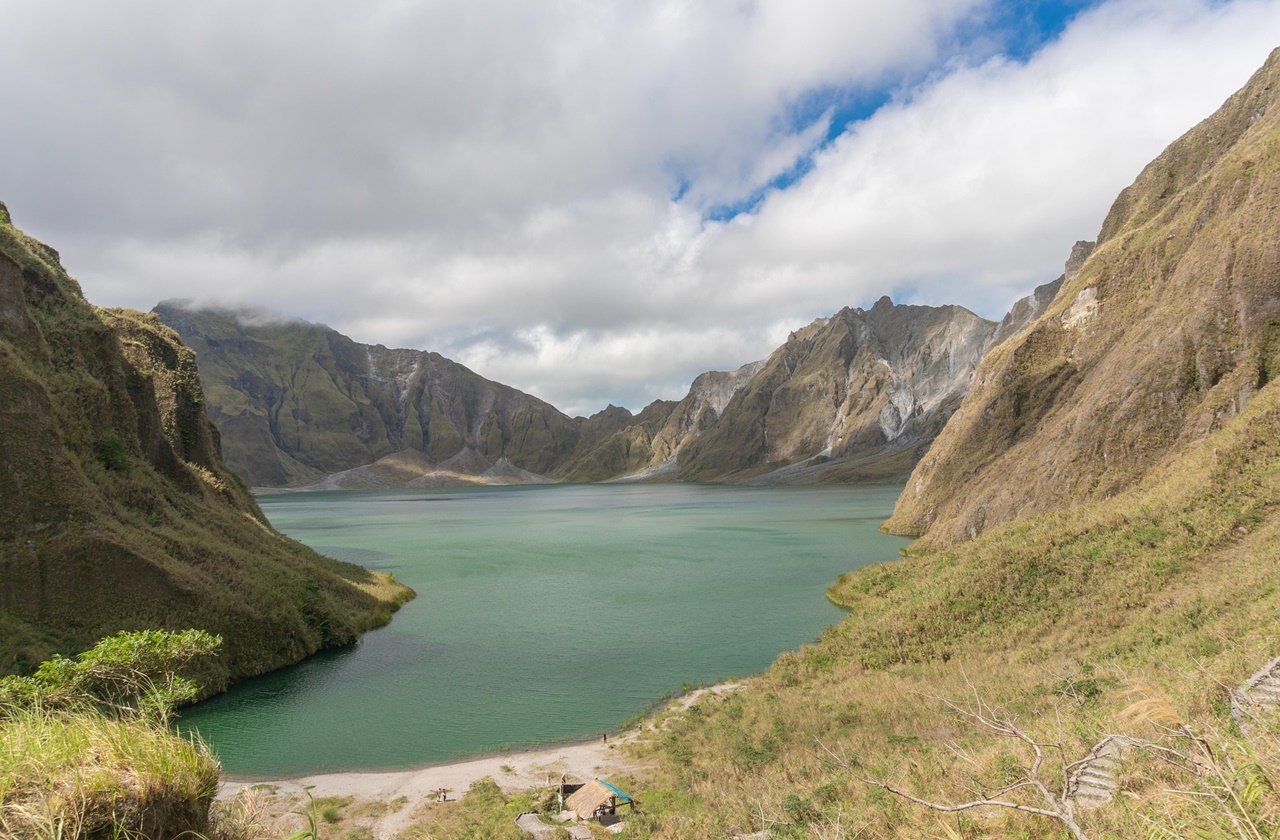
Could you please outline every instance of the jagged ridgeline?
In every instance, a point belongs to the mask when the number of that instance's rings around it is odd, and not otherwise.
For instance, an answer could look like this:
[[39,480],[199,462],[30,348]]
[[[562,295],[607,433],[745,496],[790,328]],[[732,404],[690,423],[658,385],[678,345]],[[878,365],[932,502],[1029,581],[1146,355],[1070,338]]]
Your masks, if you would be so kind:
[[966,393],[978,361],[996,333],[997,325],[959,306],[932,307],[895,305],[885,296],[869,310],[847,308],[791,334],[733,400],[723,419],[689,447],[678,474],[687,480],[748,480],[766,476],[789,481],[821,476],[827,480],[875,480],[905,475]]
[[[365,488],[550,481],[665,480],[778,483],[870,481],[905,477],[958,405],[985,350],[1026,326],[1053,297],[1061,278],[1019,302],[999,326],[957,306],[896,306],[886,296],[869,310],[847,309],[798,330],[767,359],[697,376],[683,400],[654,402],[638,414],[613,406],[587,418],[571,418],[541,400],[485,378],[437,353],[360,344],[326,326],[252,312],[164,303],[154,310],[195,351],[212,419],[221,431],[226,462],[254,487]],[[1090,245],[1081,242],[1074,260]]]
[[1130,486],[1159,463],[1218,429],[1280,371],[1280,225],[1275,196],[1280,194],[1280,109],[1274,105],[1280,85],[1280,61],[1274,55],[1250,82],[1211,116],[1168,147],[1116,200],[1103,225],[1096,248],[1033,327],[992,351],[982,363],[968,397],[914,473],[889,525],[896,532],[924,535],[922,544],[946,545],[1024,513],[1050,509],[1075,500],[1106,497]]
[[411,592],[382,575],[323,557],[272,530],[242,483],[222,464],[218,434],[208,419],[193,355],[171,330],[147,313],[92,307],[60,265],[57,252],[17,231],[0,205],[0,672],[21,671],[57,652],[71,653],[121,629],[205,629],[226,640],[212,679],[225,682],[281,667],[326,647],[351,644],[360,632],[385,622]]

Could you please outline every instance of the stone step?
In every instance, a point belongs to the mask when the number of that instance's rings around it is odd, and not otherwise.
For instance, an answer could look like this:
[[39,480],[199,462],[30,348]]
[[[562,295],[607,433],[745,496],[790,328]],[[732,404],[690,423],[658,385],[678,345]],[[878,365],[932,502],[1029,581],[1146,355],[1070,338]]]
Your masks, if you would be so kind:
[[1074,795],[1078,798],[1082,797],[1087,798],[1111,798],[1114,794],[1114,789],[1089,786],[1081,786],[1076,789]]
[[1093,770],[1085,770],[1076,775],[1077,784],[1089,783],[1109,787],[1116,787],[1113,775]]
[[1072,800],[1074,805],[1079,808],[1086,809],[1100,807],[1107,804],[1113,800],[1113,794],[1109,793],[1089,794],[1091,795],[1077,794]]

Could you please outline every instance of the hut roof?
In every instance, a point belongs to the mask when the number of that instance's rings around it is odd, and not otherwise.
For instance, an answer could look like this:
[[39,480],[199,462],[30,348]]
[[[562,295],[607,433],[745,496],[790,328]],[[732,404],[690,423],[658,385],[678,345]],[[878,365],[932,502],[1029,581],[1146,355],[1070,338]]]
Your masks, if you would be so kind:
[[615,797],[621,802],[630,802],[630,797],[612,784],[604,780],[597,779],[585,784],[565,800],[565,807],[575,812],[580,819],[590,819],[599,807]]

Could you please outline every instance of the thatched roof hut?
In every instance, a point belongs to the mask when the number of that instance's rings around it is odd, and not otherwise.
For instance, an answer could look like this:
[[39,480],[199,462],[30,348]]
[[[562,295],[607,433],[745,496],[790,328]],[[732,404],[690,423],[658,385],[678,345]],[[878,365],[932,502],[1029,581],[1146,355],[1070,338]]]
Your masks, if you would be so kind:
[[605,814],[613,814],[619,804],[628,804],[632,802],[631,797],[607,781],[597,779],[583,785],[565,800],[565,808],[572,811],[581,819],[589,820]]

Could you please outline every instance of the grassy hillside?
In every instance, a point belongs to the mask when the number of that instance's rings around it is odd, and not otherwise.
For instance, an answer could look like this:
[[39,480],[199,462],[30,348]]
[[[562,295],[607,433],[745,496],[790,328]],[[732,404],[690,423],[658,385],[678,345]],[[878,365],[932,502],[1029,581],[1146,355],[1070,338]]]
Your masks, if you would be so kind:
[[[995,790],[1026,775],[1030,753],[951,710],[944,699],[966,707],[976,695],[1044,743],[1062,742],[1068,760],[1080,758],[1106,733],[1128,733],[1195,756],[1200,748],[1171,724],[1176,716],[1237,770],[1238,794],[1254,779],[1248,813],[1272,832],[1280,828],[1280,752],[1270,723],[1243,736],[1231,717],[1227,691],[1280,651],[1276,622],[1280,601],[1280,385],[1270,384],[1221,429],[1114,500],[1082,504],[1001,526],[955,549],[932,552],[846,575],[829,592],[852,613],[813,645],[783,657],[744,692],[671,722],[667,734],[648,747],[662,768],[646,798],[649,814],[634,836],[677,838],[772,828],[775,837],[1067,837],[1061,827],[1044,817],[992,809],[949,815],[933,813],[861,780],[888,781],[922,797],[949,803],[974,799],[973,788]],[[1173,768],[1144,753],[1126,760],[1118,802],[1078,815],[1087,837],[1184,837],[1194,824],[1206,837],[1235,836],[1225,809],[1204,795],[1216,780]],[[1051,754],[1046,779],[1056,785],[1061,758]],[[1009,797],[1035,806],[1038,798],[1020,790]]]
[[92,307],[60,266],[56,252],[20,233],[0,210],[0,516],[0,673],[26,670],[52,653],[78,650],[119,629],[198,627],[225,637],[214,686],[292,663],[322,648],[350,644],[360,632],[388,621],[392,611],[413,593],[382,575],[322,557],[272,530],[241,482],[221,463],[217,432],[207,419],[193,355],[154,315]]
[[1275,211],[1280,186],[1280,50],[1220,110],[1167,148],[1118,198],[1104,224],[1096,248],[1033,327],[994,349],[982,362],[968,396],[913,475],[888,526],[897,533],[921,535],[925,545],[945,546],[1024,513],[1052,509],[1082,498],[1104,498],[1132,485],[1162,460],[1204,440],[1280,371],[1280,220]]

